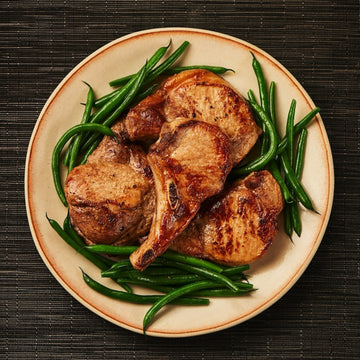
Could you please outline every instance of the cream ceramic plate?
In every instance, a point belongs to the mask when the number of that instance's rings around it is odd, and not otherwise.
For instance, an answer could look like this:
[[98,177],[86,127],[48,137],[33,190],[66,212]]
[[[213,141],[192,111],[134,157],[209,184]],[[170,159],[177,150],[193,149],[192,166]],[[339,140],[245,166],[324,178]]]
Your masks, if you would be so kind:
[[[81,102],[85,101],[87,90],[82,81],[90,83],[98,96],[110,91],[108,81],[135,72],[156,49],[167,44],[172,38],[174,49],[187,39],[191,44],[182,59],[182,64],[200,64],[219,65],[234,69],[235,73],[229,73],[224,77],[243,95],[251,88],[257,93],[257,84],[251,65],[251,50],[261,63],[266,78],[277,82],[277,107],[283,132],[287,112],[292,99],[297,99],[296,120],[300,119],[315,106],[309,96],[294,77],[279,63],[259,48],[238,39],[217,33],[195,29],[172,28],[148,30],[129,35],[110,43],[89,56],[68,74],[51,95],[40,115],[33,132],[28,151],[25,178],[26,203],[29,222],[36,247],[48,268],[64,288],[81,303],[100,316],[124,328],[142,333],[142,319],[149,306],[128,304],[107,298],[89,289],[82,279],[79,266],[86,270],[90,275],[106,284],[99,276],[99,270],[71,248],[55,233],[46,220],[45,213],[62,223],[67,212],[56,195],[52,179],[50,165],[52,149],[59,138],[68,128],[80,121],[83,109]],[[319,115],[309,127],[303,183],[320,215],[301,210],[301,217],[304,225],[301,240],[295,236],[293,245],[281,230],[277,236],[272,247],[262,259],[250,266],[251,281],[259,290],[246,297],[212,299],[210,306],[200,307],[169,306],[161,311],[147,331],[148,335],[163,337],[183,337],[203,334],[221,330],[243,322],[260,313],[282,297],[294,284],[305,270],[315,253],[322,239],[331,211],[334,181],[332,157],[327,135]]]

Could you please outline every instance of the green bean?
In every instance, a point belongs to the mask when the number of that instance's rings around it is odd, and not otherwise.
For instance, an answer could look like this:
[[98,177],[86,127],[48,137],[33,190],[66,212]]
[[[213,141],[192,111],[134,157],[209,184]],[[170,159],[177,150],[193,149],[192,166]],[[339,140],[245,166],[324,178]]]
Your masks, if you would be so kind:
[[[257,103],[257,101],[254,92],[250,89],[249,88],[247,95],[248,93],[248,100],[249,104],[252,103]],[[264,125],[262,120],[259,117],[256,112],[253,111],[253,113],[254,119],[257,125],[262,128],[262,130],[264,129]]]
[[290,164],[293,164],[294,158],[294,137],[293,133],[294,129],[294,121],[296,105],[296,101],[293,99],[291,103],[290,108],[288,114],[286,127],[287,147],[288,154],[290,162]]
[[[263,156],[268,148],[269,142],[269,138],[267,134],[267,129],[264,123],[259,116],[258,117],[256,113],[254,113],[254,117],[257,124],[261,127],[263,132],[262,135],[262,140],[260,150],[260,156]],[[249,89],[247,95],[248,93],[248,98],[250,103],[257,103],[257,101],[254,92],[250,89]]]
[[[157,301],[165,297],[167,295],[140,295],[126,292],[109,288],[101,284],[93,279],[88,275],[81,269],[85,283],[91,288],[96,291],[104,295],[109,297],[127,302],[139,304],[152,304]],[[172,303],[176,304],[187,305],[206,305],[210,302],[208,299],[194,298],[186,298],[176,299],[172,299]]]
[[258,103],[257,102],[257,101],[254,93],[250,88],[247,93],[249,101],[250,102]]
[[143,320],[143,329],[144,333],[156,314],[162,307],[180,297],[188,293],[203,289],[209,286],[209,283],[213,283],[208,280],[199,281],[194,283],[185,285],[168,293],[154,303],[146,313]]
[[217,272],[213,271],[209,269],[199,267],[183,263],[172,261],[160,257],[156,260],[168,266],[173,266],[201,276],[223,284],[228,287],[232,290],[236,291],[238,289],[231,279]]
[[163,254],[160,257],[170,260],[187,264],[190,264],[195,266],[199,266],[219,273],[223,271],[222,267],[209,261],[190,256],[185,255],[171,251],[172,250],[168,250]]
[[67,206],[67,202],[61,182],[61,178],[59,166],[59,161],[61,152],[63,148],[70,138],[77,134],[81,132],[88,131],[94,131],[99,132],[103,134],[111,136],[115,136],[111,129],[106,126],[97,124],[89,124],[79,124],[74,126],[65,132],[61,137],[55,146],[53,151],[51,164],[54,183],[57,192],[60,199],[65,206]]
[[123,255],[127,256],[131,255],[131,253],[138,249],[138,246],[124,246],[104,245],[90,245],[85,248],[91,252],[98,253],[104,253],[114,255]]
[[[108,99],[100,106],[98,102],[95,102],[95,106],[100,108],[93,115],[91,121],[93,123],[102,123],[105,117],[107,116],[119,106],[125,97],[128,92],[135,82],[135,76],[133,79],[118,91],[114,92],[112,96]],[[141,70],[142,70],[146,67],[142,67]]]
[[[247,282],[237,281],[233,281],[239,289],[245,289],[250,290],[248,289],[253,289],[253,285]],[[209,283],[208,289],[220,288],[224,288],[224,285],[219,283],[213,282],[211,283]]]
[[63,165],[68,166],[69,164],[70,159],[71,155],[72,148],[73,146],[73,142],[71,141],[65,152],[63,160]]
[[70,218],[69,213],[68,213],[63,222],[63,228],[66,233],[68,233],[68,235],[72,237],[72,238],[79,246],[84,247],[85,245],[85,243],[84,242],[72,227]]
[[290,209],[290,213],[292,226],[294,230],[299,237],[301,236],[302,228],[302,226],[299,213],[298,203],[296,202],[293,203],[289,205]]
[[210,71],[216,74],[223,74],[229,71],[234,72],[236,72],[232,69],[219,66],[199,65],[193,65],[189,66],[181,66],[170,68],[164,72],[168,75],[170,75],[177,74],[183,71],[201,69]]
[[127,257],[127,259],[123,259],[118,261],[114,263],[107,269],[106,270],[109,274],[112,273],[114,273],[118,271],[124,271],[130,269],[132,269],[132,266],[130,261]]
[[[294,158],[294,137],[293,133],[294,129],[294,121],[296,105],[296,101],[293,99],[291,103],[290,108],[288,114],[286,125],[287,150],[287,155],[289,159],[289,162],[292,167]],[[286,234],[288,235],[292,242],[292,232],[294,228],[299,229],[300,220],[297,205],[297,200],[285,208],[284,213],[284,225]]]
[[[89,88],[87,96],[87,99],[83,115],[81,122],[81,124],[88,123],[90,119],[92,109],[94,101],[94,92],[91,86],[85,82],[84,82]],[[79,134],[74,138],[72,147],[71,148],[68,170],[69,172],[76,166],[76,162],[81,143],[82,138],[82,134]]]
[[[299,134],[310,122],[320,110],[321,109],[317,107],[312,110],[302,119],[297,123],[296,123],[294,127],[293,134],[295,136]],[[281,153],[286,149],[287,145],[287,137],[285,136],[280,142],[278,145],[278,150],[277,148],[276,155],[282,154]]]
[[269,112],[271,121],[275,124],[276,124],[276,120],[275,101],[275,87],[276,85],[274,81],[271,81],[269,89]]
[[292,233],[293,227],[291,219],[290,207],[288,206],[287,205],[284,209],[283,214],[284,212],[284,228],[285,232],[289,237],[292,242]]
[[[121,274],[118,276],[114,277],[118,279],[127,283],[140,285],[141,284],[165,285],[174,285],[185,284],[200,280],[204,279],[203,278],[195,274],[176,275],[166,276],[167,275],[159,276],[148,276],[144,275],[139,272],[139,274],[132,274],[128,277],[122,277]],[[102,277],[109,277],[103,275],[105,273],[102,273]]]
[[207,297],[232,297],[244,295],[248,294],[253,291],[255,291],[255,289],[240,289],[236,291],[234,291],[227,289],[203,289],[205,290],[201,290],[190,293],[192,296]]
[[292,195],[282,176],[275,160],[271,160],[269,163],[269,170],[279,185],[284,199],[286,203],[292,203],[294,200]]
[[122,276],[130,276],[133,274],[140,274],[148,276],[160,276],[167,275],[165,276],[178,275],[183,275],[186,273],[180,269],[175,268],[171,267],[159,266],[153,266],[158,264],[154,263],[148,266],[145,270],[141,271],[135,269],[125,270],[122,272]]
[[260,98],[260,102],[261,106],[267,115],[270,115],[269,110],[269,105],[268,101],[267,88],[265,80],[262,69],[260,64],[253,53],[251,51],[251,53],[253,57],[252,66],[256,76],[258,84]]
[[253,108],[264,123],[267,128],[270,141],[270,144],[267,152],[258,158],[242,167],[233,168],[232,173],[235,175],[242,175],[247,174],[253,171],[256,171],[261,169],[266,165],[274,158],[277,148],[278,141],[277,136],[276,129],[274,125],[265,111],[256,103],[250,102],[252,108]]
[[[122,86],[132,79],[135,75],[136,74],[130,74],[117,79],[113,80],[109,82],[109,85],[113,87],[120,86]],[[107,94],[110,95],[117,92],[116,91],[116,89],[113,93]]]
[[56,221],[50,218],[49,218],[46,213],[46,217],[48,221],[51,226],[65,242],[69,245],[75,250],[86,258],[99,268],[102,270],[108,269],[108,265],[101,260],[96,256],[88,251],[76,241],[63,229],[61,227]]
[[[256,76],[259,90],[260,99],[260,103],[262,108],[268,116],[270,116],[269,105],[267,90],[266,84],[262,69],[260,64],[253,53],[251,53],[253,57],[252,66]],[[270,139],[267,133],[267,127],[264,121],[262,126],[263,132],[263,137],[261,145],[260,156],[263,156],[267,152],[269,144]]]
[[[140,71],[137,76],[134,80],[135,80],[131,87],[125,96],[123,101],[116,109],[102,124],[110,127],[113,123],[127,107],[131,103],[138,92],[141,85],[145,77],[147,69],[145,65]],[[81,161],[81,165],[85,163],[88,157],[95,149],[98,145],[97,139],[98,135],[92,135],[83,146],[83,149],[87,149],[86,152]],[[108,102],[110,103],[112,102],[117,99],[113,99]],[[107,103],[104,107],[108,104]]]
[[246,265],[242,265],[233,267],[231,267],[223,269],[222,274],[228,276],[232,275],[239,274],[250,269],[250,267],[248,264],[244,264]]
[[124,290],[128,293],[133,293],[133,291],[131,287],[126,283],[121,281],[121,280],[116,279],[115,282],[122,287],[123,287]]
[[287,152],[283,152],[280,156],[280,160],[286,179],[287,180],[289,185],[293,190],[295,194],[303,205],[308,209],[314,211],[315,211],[312,205],[311,201],[300,182],[296,176],[292,167],[289,160]]
[[303,169],[305,150],[305,148],[307,136],[307,130],[305,127],[301,132],[299,138],[296,154],[295,158],[294,171],[296,176],[300,181],[301,174]]
[[[300,180],[301,175],[303,167],[305,146],[306,142],[307,132],[306,127],[301,131],[299,139],[295,158],[294,171],[296,177]],[[296,234],[300,237],[302,230],[302,225],[300,219],[298,204],[296,201],[295,203],[291,204],[290,209],[291,216],[294,230],[295,230]]]
[[263,135],[260,150],[260,156],[263,156],[267,151],[269,142],[269,138],[267,134],[266,127],[264,127],[263,131]]

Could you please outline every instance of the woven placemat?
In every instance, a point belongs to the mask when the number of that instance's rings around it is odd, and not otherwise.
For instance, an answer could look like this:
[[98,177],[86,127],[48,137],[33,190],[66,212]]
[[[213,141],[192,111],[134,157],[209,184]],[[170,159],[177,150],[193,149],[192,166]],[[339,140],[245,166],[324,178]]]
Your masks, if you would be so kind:
[[[359,86],[359,1],[353,1],[177,1],[59,1],[23,1],[13,0],[0,2],[1,30],[1,59],[0,182],[0,225],[2,249],[0,253],[0,358],[5,359],[238,359],[360,359],[359,346],[359,115],[360,111]],[[143,29],[174,26],[201,28],[225,33],[255,44],[279,60],[301,83],[320,108],[333,151],[336,182],[333,212],[323,241],[313,261],[296,285],[278,302],[265,312],[245,323],[224,331],[193,338],[169,339],[144,337],[113,325],[89,311],[70,296],[50,274],[37,252],[31,237],[26,216],[23,179],[27,146],[38,115],[50,94],[67,73],[84,58],[101,46],[121,36]]]

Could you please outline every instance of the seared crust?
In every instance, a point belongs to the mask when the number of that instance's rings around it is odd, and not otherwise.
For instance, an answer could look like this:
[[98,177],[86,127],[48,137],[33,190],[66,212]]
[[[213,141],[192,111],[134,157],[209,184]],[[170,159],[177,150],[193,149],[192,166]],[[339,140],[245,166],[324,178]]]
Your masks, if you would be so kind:
[[228,82],[208,70],[196,70],[184,71],[165,80],[158,91],[141,102],[131,110],[125,120],[125,128],[128,132],[131,140],[138,140],[155,139],[159,134],[162,123],[176,121],[180,118],[189,120],[194,119],[218,126],[229,138],[232,148],[232,155],[233,165],[238,164],[246,155],[255,144],[261,131],[254,120],[250,107],[240,94],[236,92]]
[[66,180],[64,188],[66,197],[69,204],[69,211],[72,223],[75,229],[85,240],[89,244],[97,243],[104,244],[124,245],[135,241],[140,237],[146,235],[149,230],[155,205],[155,194],[152,173],[147,161],[145,153],[139,146],[125,142],[122,137],[122,127],[119,123],[113,126],[113,131],[117,136],[118,142],[109,137],[105,137],[98,147],[88,159],[86,164],[75,167],[69,174]]
[[136,106],[130,109],[124,121],[124,129],[126,129],[128,137],[130,141],[156,141],[159,136],[162,126],[165,121],[164,112],[165,93],[160,90],[152,95],[147,97]]
[[207,198],[216,194],[222,190],[226,177],[231,169],[231,150],[229,140],[216,126],[199,121],[193,121],[175,123],[163,127],[159,140],[149,150],[148,159],[154,175],[156,194],[156,210],[148,238],[129,258],[136,269],[143,270],[158,256],[165,252],[173,239],[183,231],[198,211],[202,202]]
[[171,245],[171,249],[187,255],[208,259],[216,262],[234,266],[251,263],[264,255],[272,243],[277,232],[277,218],[283,207],[283,201],[281,191],[276,181],[268,171],[259,171],[251,174],[243,180],[236,181],[233,185],[217,196],[206,201],[192,222],[175,240]]

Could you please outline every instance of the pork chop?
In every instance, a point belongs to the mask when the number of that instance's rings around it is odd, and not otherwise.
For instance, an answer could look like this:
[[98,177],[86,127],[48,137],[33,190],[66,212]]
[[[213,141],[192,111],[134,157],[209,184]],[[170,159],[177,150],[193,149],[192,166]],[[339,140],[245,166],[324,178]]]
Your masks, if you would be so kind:
[[84,239],[87,244],[95,243],[121,245],[135,242],[138,238],[147,234],[151,224],[155,202],[155,193],[152,173],[146,158],[145,152],[137,145],[128,142],[121,137],[123,124],[119,122],[111,128],[117,137],[117,141],[110,137],[105,137],[94,152],[90,155],[86,164],[75,167],[69,174],[66,180],[64,188],[69,207],[70,218],[75,229]]
[[229,138],[232,148],[232,157],[233,165],[237,165],[247,154],[256,142],[261,131],[254,120],[252,113],[248,104],[240,94],[226,81],[219,76],[209,71],[196,69],[184,71],[168,78],[162,84],[158,91],[146,98],[130,110],[124,122],[130,141],[153,139],[158,137],[163,123],[175,121],[179,119],[194,119],[218,126]]
[[184,122],[180,121],[177,125],[176,121],[163,125],[159,140],[151,146],[147,157],[153,172],[156,192],[156,207],[154,217],[148,237],[130,257],[133,267],[139,270],[143,270],[169,247],[171,243],[186,227],[194,217],[205,199],[218,193],[222,190],[226,178],[231,169],[231,147],[228,137],[216,126],[201,121],[192,120]]
[[248,264],[263,256],[272,243],[277,232],[277,218],[283,207],[283,199],[278,183],[267,170],[249,174],[245,179],[235,181],[233,185],[217,196],[204,202],[199,212],[190,224],[174,241],[171,245],[171,249],[184,254],[207,259],[220,263],[233,266],[237,265]]

